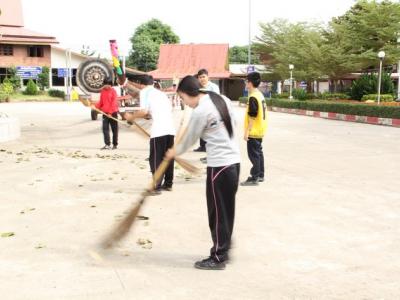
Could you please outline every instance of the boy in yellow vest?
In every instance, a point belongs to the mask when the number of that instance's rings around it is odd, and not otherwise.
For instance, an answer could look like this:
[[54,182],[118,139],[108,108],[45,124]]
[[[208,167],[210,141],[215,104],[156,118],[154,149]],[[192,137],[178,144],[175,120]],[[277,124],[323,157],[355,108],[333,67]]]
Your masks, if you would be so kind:
[[252,167],[250,171],[250,175],[247,180],[241,183],[242,186],[257,186],[259,183],[264,181],[264,158],[262,146],[263,138],[267,128],[267,113],[265,100],[263,94],[257,89],[261,82],[261,77],[258,72],[254,72],[247,75],[246,85],[249,92],[249,98],[245,116],[244,133],[244,139],[247,143],[247,148],[248,156],[252,164]]

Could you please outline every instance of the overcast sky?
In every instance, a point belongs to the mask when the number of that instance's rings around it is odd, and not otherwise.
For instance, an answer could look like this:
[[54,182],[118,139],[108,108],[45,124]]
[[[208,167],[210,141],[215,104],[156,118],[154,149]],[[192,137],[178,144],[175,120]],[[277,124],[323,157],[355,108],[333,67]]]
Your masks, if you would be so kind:
[[[129,39],[138,25],[152,18],[157,18],[171,26],[173,30],[180,38],[182,43],[229,43],[230,46],[247,44],[248,38],[248,6],[249,0],[204,0],[200,1],[180,0],[147,0],[142,1],[128,0],[112,0],[106,5],[107,1],[89,0],[23,0],[25,26],[30,29],[55,36],[63,47],[67,47],[77,51],[81,49],[83,44],[88,45],[93,49],[99,51],[104,55],[108,55],[108,39],[117,39],[121,52],[128,54],[130,47]],[[278,0],[274,1],[262,0],[251,0],[252,6],[252,38],[259,33],[259,23],[271,21],[275,18],[283,18],[293,21],[317,21],[328,22],[332,17],[341,15],[352,6],[355,0],[335,0],[331,1],[321,0]]]

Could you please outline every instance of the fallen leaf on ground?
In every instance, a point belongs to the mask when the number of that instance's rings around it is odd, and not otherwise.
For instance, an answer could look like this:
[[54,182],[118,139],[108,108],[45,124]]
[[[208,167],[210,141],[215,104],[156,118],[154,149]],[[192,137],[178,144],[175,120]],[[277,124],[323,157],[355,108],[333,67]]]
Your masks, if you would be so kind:
[[9,232],[5,233],[2,233],[1,236],[2,238],[11,237],[15,235],[15,233],[13,232]]
[[149,217],[144,216],[140,215],[136,216],[137,219],[142,220],[149,220]]
[[29,211],[33,211],[36,209],[34,208],[28,208],[23,210],[19,213],[22,214],[24,214]]
[[137,244],[141,246],[144,249],[151,249],[152,247],[152,242],[148,239],[144,239],[140,238],[137,240]]
[[39,245],[35,246],[35,249],[39,249],[46,248],[46,246],[42,244],[37,244]]

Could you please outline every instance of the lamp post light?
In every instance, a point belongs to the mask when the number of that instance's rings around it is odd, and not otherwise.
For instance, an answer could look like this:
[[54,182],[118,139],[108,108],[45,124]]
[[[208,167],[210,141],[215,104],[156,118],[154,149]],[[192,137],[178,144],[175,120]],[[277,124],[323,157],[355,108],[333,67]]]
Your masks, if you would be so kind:
[[385,56],[385,52],[384,51],[380,51],[378,54],[378,56],[380,60],[379,71],[378,88],[378,96],[377,101],[379,106],[380,105],[381,91],[381,86],[382,72],[382,68],[383,60]]
[[294,66],[293,64],[289,64],[290,76],[290,94],[289,99],[292,100],[293,98],[292,94],[293,78],[293,72]]

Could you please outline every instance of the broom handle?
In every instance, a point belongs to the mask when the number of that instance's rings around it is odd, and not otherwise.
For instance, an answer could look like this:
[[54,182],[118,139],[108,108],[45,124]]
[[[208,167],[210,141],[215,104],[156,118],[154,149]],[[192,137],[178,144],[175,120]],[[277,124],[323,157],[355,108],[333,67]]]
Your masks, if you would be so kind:
[[[99,113],[106,116],[107,117],[116,121],[119,123],[129,126],[129,129],[131,126],[125,122],[115,118],[105,113],[96,107],[91,105],[89,101],[90,100],[85,99],[86,103],[86,104]],[[139,125],[136,121],[132,120],[131,122],[144,134],[148,137],[150,137],[150,135],[143,127]],[[179,157],[175,157],[175,160],[178,164],[183,165],[181,164],[181,160]],[[196,169],[194,166],[187,162],[186,162],[190,167],[191,168],[194,170]],[[182,128],[182,124],[184,120],[184,118],[182,118],[180,124],[181,127],[179,128]],[[176,139],[177,141],[180,140],[181,137],[178,135]],[[165,168],[164,173],[166,169],[167,168]],[[184,133],[179,134],[181,135]],[[158,181],[157,179],[156,182]]]

